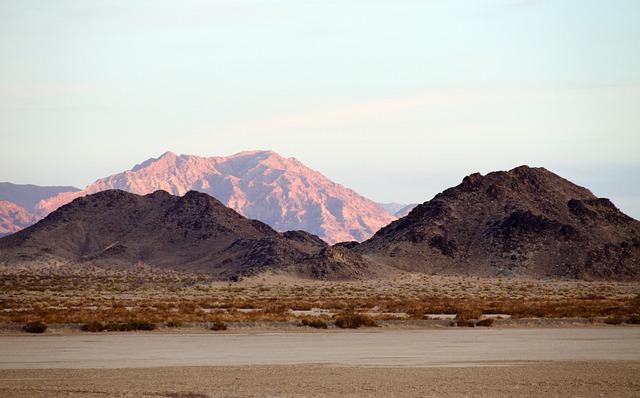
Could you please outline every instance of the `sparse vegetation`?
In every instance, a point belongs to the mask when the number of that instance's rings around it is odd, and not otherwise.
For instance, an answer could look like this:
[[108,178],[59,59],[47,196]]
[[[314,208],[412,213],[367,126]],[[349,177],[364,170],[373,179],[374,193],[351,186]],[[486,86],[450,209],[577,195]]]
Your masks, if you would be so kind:
[[44,333],[47,329],[48,328],[46,324],[40,321],[37,321],[33,322],[28,322],[23,328],[23,330],[29,333]]
[[101,332],[105,330],[105,326],[103,323],[96,321],[92,321],[87,323],[81,327],[81,330],[89,332]]
[[488,327],[494,326],[493,325],[495,321],[493,318],[485,318],[487,319],[483,319],[477,322],[476,322],[475,326]]
[[636,314],[634,314],[627,319],[626,323],[631,324],[640,324],[640,315]]
[[300,321],[301,326],[305,326],[320,329],[328,329],[328,323],[321,319],[316,319],[304,318]]
[[105,324],[101,322],[96,321],[92,321],[87,323],[81,327],[81,330],[91,332],[114,331],[150,331],[156,329],[156,324],[154,323],[142,320],[132,320],[125,322],[110,322]]
[[[366,314],[374,321],[402,319],[423,320],[433,314],[459,314],[455,321],[467,326],[468,321],[482,319],[482,314],[505,314],[515,318],[619,318],[631,324],[640,312],[640,285],[633,283],[499,279],[429,275],[413,275],[395,280],[378,281],[334,282],[290,280],[283,283],[257,280],[234,283],[213,281],[206,276],[173,272],[127,271],[93,269],[85,272],[68,269],[42,272],[33,270],[23,271],[4,268],[0,272],[0,323],[24,323],[36,320],[46,323],[82,323],[86,331],[115,330],[149,330],[157,324],[175,327],[185,323],[244,322],[292,321],[310,327],[312,322],[318,326],[332,318],[336,321],[345,314]],[[145,324],[134,324],[141,319]]]
[[162,396],[168,398],[209,398],[209,396],[204,394],[189,392],[166,392],[168,393],[163,393]]
[[226,323],[220,320],[215,320],[217,321],[213,321],[211,325],[210,330],[216,331],[220,331],[227,330],[227,326]]
[[335,321],[335,325],[340,328],[347,328],[354,329],[362,327],[377,327],[378,325],[376,321],[368,315],[357,313],[350,312],[346,312],[337,316]]
[[606,318],[604,322],[607,324],[612,325],[619,325],[623,323],[624,321],[624,319],[620,317],[614,316],[612,317],[610,317]]

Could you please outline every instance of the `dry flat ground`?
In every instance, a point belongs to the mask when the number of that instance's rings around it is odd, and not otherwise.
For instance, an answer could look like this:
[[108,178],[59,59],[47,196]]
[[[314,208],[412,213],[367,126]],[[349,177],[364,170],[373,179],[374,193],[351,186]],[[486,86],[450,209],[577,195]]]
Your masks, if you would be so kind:
[[640,361],[640,327],[630,326],[607,326],[609,327],[524,329],[461,328],[410,330],[364,329],[358,331],[335,331],[310,333],[278,332],[175,334],[149,333],[112,333],[38,336],[26,335],[0,336],[0,369],[35,368],[130,368],[172,366],[218,366],[319,364],[353,366],[399,366],[412,367],[435,366],[474,366],[495,363],[511,364],[532,361]]
[[0,395],[7,398],[22,397],[156,397],[186,398],[227,397],[622,397],[638,397],[640,389],[640,362],[550,362],[508,367],[500,366],[444,368],[354,367],[309,365],[287,366],[180,367],[121,369],[84,369],[0,370]]
[[[236,283],[214,281],[205,276],[156,270],[143,267],[132,271],[62,267],[0,268],[0,397],[157,397],[190,398],[221,397],[494,397],[513,396],[640,397],[640,327],[632,325],[640,319],[640,283],[594,282],[399,274],[390,279],[343,282],[306,281],[268,273]],[[152,332],[83,332],[78,326],[92,322],[127,322],[144,321],[160,328]],[[512,317],[487,328],[450,328],[450,321],[429,321],[433,314],[476,319],[491,313]],[[346,331],[333,327],[341,315],[364,313],[383,327]],[[42,336],[21,332],[22,324],[39,320],[51,325]],[[328,331],[298,326],[312,318],[328,324]],[[214,322],[227,322],[229,330],[220,332],[205,329]],[[168,321],[182,326],[169,328]]]
[[541,329],[488,329],[408,330],[355,332],[208,334],[115,334],[55,336],[0,336],[0,397],[105,397],[109,396],[212,397],[271,397],[417,396],[578,396],[582,397],[619,396],[637,397],[640,393],[640,327],[620,327]]

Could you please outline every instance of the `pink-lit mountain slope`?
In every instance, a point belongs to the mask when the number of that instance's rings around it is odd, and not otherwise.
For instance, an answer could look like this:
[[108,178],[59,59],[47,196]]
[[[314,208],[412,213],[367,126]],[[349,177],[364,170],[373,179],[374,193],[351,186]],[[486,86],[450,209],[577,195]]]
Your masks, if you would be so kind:
[[178,155],[168,152],[156,159],[152,158],[127,171],[98,180],[81,191],[63,193],[42,201],[36,207],[42,215],[47,214],[78,197],[110,189],[119,189],[138,194],[146,194],[162,189],[176,195],[182,195],[191,190],[203,192],[213,196],[246,217],[263,221],[278,231],[303,230],[319,236],[329,243],[354,240],[361,241],[370,237],[380,228],[396,219],[374,202],[339,184],[333,182],[320,173],[309,168],[294,158],[285,158],[271,151],[248,151],[225,157],[203,157],[188,155]]
[[0,236],[8,235],[18,231],[34,223],[38,220],[38,217],[32,214],[22,207],[12,202],[6,201],[0,201]]

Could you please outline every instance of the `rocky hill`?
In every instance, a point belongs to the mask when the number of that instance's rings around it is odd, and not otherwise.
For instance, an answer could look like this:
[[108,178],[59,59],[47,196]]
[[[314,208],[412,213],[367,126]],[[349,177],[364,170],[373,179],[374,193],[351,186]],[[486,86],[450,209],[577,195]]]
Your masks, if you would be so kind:
[[76,199],[58,209],[36,224],[12,235],[0,239],[0,264],[10,266],[25,264],[57,264],[61,263],[126,266],[141,264],[185,271],[207,272],[223,279],[233,279],[270,270],[301,276],[323,279],[348,279],[369,275],[372,269],[360,256],[340,247],[332,248],[316,236],[300,231],[279,233],[260,221],[247,219],[207,194],[191,191],[179,198],[161,190],[142,196],[119,190],[108,190]]
[[640,279],[640,222],[623,214],[608,199],[598,198],[589,191],[566,180],[545,169],[522,166],[509,171],[492,172],[484,176],[478,173],[465,177],[462,183],[437,195],[431,200],[415,208],[406,216],[381,229],[370,239],[354,247],[355,251],[364,254],[369,258],[407,270],[415,271],[480,275],[521,275],[537,277],[553,276],[587,279]]
[[138,194],[146,194],[163,189],[175,195],[182,195],[191,190],[207,193],[247,217],[265,222],[278,231],[303,230],[319,236],[329,243],[354,240],[361,241],[373,235],[378,229],[394,220],[393,216],[372,201],[341,185],[331,181],[320,173],[307,167],[294,158],[285,158],[271,151],[248,151],[225,157],[203,157],[187,155],[178,155],[168,152],[156,159],[150,159],[125,172],[98,180],[81,191],[63,193],[40,202],[37,207],[41,213],[46,214],[78,197],[110,189],[119,189]]

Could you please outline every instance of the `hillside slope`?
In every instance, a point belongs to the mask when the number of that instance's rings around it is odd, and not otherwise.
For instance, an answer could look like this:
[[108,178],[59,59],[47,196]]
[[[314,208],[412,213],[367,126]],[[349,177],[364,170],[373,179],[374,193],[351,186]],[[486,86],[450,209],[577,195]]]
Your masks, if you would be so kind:
[[360,256],[342,248],[332,248],[316,236],[300,231],[278,233],[262,222],[247,219],[207,194],[190,191],[180,198],[161,190],[142,196],[119,190],[108,190],[76,199],[58,209],[36,224],[17,233],[0,239],[0,264],[11,266],[26,264],[57,264],[61,263],[129,266],[142,264],[184,271],[206,272],[223,279],[235,279],[269,270],[307,277],[323,279],[348,279],[369,275],[369,266]]
[[484,176],[478,173],[465,177],[462,183],[437,195],[431,200],[415,208],[406,216],[381,229],[370,239],[355,247],[356,251],[368,257],[406,270],[479,275],[521,275],[537,277],[553,276],[589,279],[640,279],[640,223],[622,213],[607,199],[595,197],[591,192],[564,179],[543,168],[522,166],[509,171],[492,172]]

